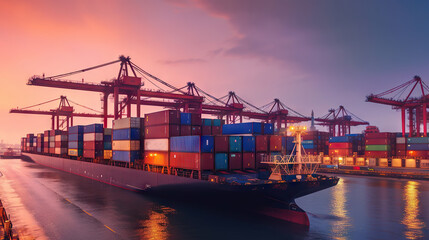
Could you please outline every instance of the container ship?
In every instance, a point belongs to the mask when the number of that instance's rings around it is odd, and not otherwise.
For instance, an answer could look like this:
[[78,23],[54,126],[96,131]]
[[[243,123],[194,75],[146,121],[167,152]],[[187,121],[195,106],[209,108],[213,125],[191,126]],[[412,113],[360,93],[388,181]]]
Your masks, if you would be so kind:
[[256,122],[228,124],[219,119],[202,119],[201,114],[181,112],[177,110],[166,110],[147,114],[142,118],[132,117],[113,120],[113,128],[104,128],[102,124],[69,127],[68,131],[50,130],[37,134],[29,134],[20,141],[24,158],[30,158],[36,163],[133,191],[140,191],[153,195],[193,202],[202,202],[215,205],[234,206],[234,208],[308,226],[309,222],[307,214],[295,203],[295,199],[336,185],[340,179],[321,175],[315,172],[319,162],[316,158],[303,154],[300,130],[296,127],[296,138],[274,134],[273,124]]

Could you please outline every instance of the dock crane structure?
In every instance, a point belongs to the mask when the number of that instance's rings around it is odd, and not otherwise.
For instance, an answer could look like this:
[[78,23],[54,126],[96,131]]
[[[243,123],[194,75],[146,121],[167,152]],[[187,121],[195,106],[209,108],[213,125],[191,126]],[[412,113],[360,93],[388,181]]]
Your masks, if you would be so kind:
[[[156,106],[177,109],[187,112],[213,115],[221,119],[225,118],[227,123],[231,123],[242,122],[244,117],[251,119],[255,119],[267,122],[273,121],[275,112],[275,118],[279,117],[285,121],[308,121],[310,118],[302,117],[296,118],[289,116],[287,111],[273,112],[267,112],[258,108],[241,98],[232,91],[222,98],[217,98],[203,90],[191,82],[181,88],[177,88],[144,70],[132,62],[129,57],[120,56],[118,60],[88,68],[72,72],[49,77],[39,76],[34,76],[30,78],[27,84],[29,85],[97,92],[102,94],[104,126],[107,127],[108,109],[108,102],[109,96],[113,96],[114,119],[122,118],[122,113],[126,110],[126,117],[131,117],[131,109],[132,105],[136,105],[136,116],[141,117],[141,105]],[[80,73],[108,66],[116,63],[120,63],[120,69],[116,78],[111,81],[103,81],[100,83],[86,83],[78,81],[72,81],[64,78]],[[160,90],[153,90],[141,89],[144,85],[142,78],[156,86]],[[158,86],[166,87],[168,91]]]
[[329,134],[331,137],[338,136],[344,136],[351,133],[351,127],[354,126],[365,125],[369,125],[369,123],[361,119],[349,111],[344,108],[344,106],[340,106],[336,109],[329,109],[328,114],[314,120],[317,122],[316,125],[327,126],[328,128]]
[[[406,133],[406,113],[408,113],[408,119],[409,127],[408,132],[410,137],[415,136],[427,136],[427,120],[428,116],[427,108],[429,105],[429,87],[422,80],[419,76],[414,76],[413,79],[386,91],[378,94],[370,94],[366,99],[367,102],[382,104],[391,106],[393,110],[401,110],[402,132],[404,137]],[[423,125],[423,132],[421,132],[421,125]],[[401,96],[405,93],[405,97]]]
[[[23,108],[19,108],[11,109],[10,113],[28,114],[41,115],[47,115],[51,116],[52,122],[51,128],[54,130],[68,129],[71,126],[73,126],[73,117],[98,118],[104,118],[104,115],[100,113],[81,113],[75,112],[74,107],[70,103],[70,102],[76,105],[86,108],[90,110],[97,111],[74,102],[70,100],[65,96],[61,96],[58,98],[34,105]],[[53,102],[59,100],[60,100],[58,108],[47,110],[35,110],[29,109],[34,107],[39,106]],[[113,118],[113,115],[107,115],[108,118]]]

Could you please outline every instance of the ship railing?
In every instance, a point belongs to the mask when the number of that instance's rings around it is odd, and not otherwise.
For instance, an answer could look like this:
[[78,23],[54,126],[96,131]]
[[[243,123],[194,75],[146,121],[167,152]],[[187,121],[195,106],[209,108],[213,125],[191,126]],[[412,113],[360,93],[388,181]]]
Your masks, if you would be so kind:
[[272,170],[272,174],[285,175],[308,174],[314,174],[317,170],[321,162],[321,157],[319,156],[307,155],[301,156],[301,161],[298,161],[296,155],[267,155],[261,163],[270,165]]

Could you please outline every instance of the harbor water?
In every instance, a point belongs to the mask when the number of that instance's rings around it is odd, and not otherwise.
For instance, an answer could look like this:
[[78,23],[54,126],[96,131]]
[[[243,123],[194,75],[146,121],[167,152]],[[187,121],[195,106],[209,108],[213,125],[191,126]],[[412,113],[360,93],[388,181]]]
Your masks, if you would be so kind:
[[0,160],[0,197],[22,239],[245,239],[429,239],[429,182],[386,178],[350,176],[339,176],[341,179],[337,186],[297,199],[297,204],[308,213],[310,220],[310,227],[306,228],[265,217],[233,212],[202,204],[197,206],[184,203],[179,203],[166,199],[155,199],[144,194],[125,190],[85,178],[17,159]]

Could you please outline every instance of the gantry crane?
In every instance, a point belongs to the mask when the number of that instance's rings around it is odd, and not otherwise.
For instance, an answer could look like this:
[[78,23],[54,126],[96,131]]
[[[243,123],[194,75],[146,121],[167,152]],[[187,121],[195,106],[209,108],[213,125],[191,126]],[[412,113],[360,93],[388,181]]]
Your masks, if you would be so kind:
[[[74,102],[70,100],[65,96],[59,96],[61,97],[41,103],[23,108],[10,109],[10,113],[30,114],[41,115],[47,115],[51,116],[52,122],[51,129],[54,130],[67,129],[71,126],[73,126],[73,117],[98,118],[104,118],[104,114],[79,113],[75,112],[74,107],[70,105],[69,101],[70,102],[76,105],[86,108],[90,110],[97,111]],[[28,109],[34,107],[39,106],[53,102],[59,100],[60,102],[58,108],[49,110],[50,111],[44,110],[34,110]],[[113,118],[113,115],[107,115],[108,118]]]
[[344,106],[339,106],[339,108],[335,110],[336,109],[329,109],[329,113],[321,117],[314,120],[318,122],[317,125],[327,126],[329,130],[330,137],[337,136],[344,136],[351,133],[351,126],[369,125],[369,123],[359,118],[355,115],[349,111],[344,108]]
[[[423,82],[419,76],[414,76],[413,79],[393,88],[379,94],[370,94],[365,101],[393,106],[391,107],[396,110],[401,110],[402,130],[403,137],[406,133],[406,112],[408,113],[409,129],[409,136],[421,136],[420,128],[423,123],[423,136],[427,137],[427,110],[429,99],[429,95],[425,94],[429,92],[429,87]],[[405,99],[401,99],[402,94],[407,93]],[[417,91],[417,96],[412,96],[415,91]],[[412,88],[409,92],[406,90]]]

